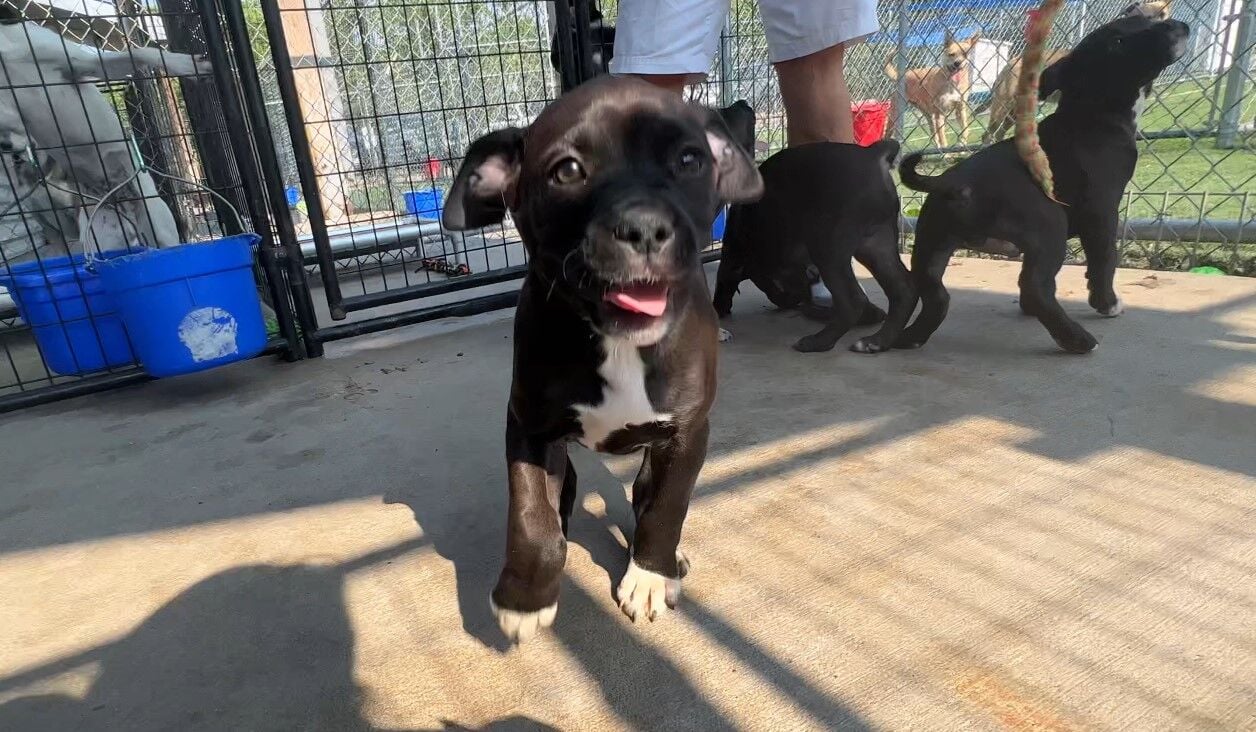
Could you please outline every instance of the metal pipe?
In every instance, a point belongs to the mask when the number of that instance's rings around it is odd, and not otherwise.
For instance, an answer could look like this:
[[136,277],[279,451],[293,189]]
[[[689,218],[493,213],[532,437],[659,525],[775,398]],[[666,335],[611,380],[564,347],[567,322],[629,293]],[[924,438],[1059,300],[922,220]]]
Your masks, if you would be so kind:
[[516,306],[518,299],[518,291],[513,289],[509,291],[432,307],[374,318],[321,329],[314,334],[322,342],[337,340],[368,334],[399,327],[450,317],[464,317]]
[[732,56],[732,14],[737,8],[730,8],[730,12],[726,15],[724,27],[721,31],[719,47],[719,58],[720,70],[719,89],[720,107],[727,107],[735,102],[733,91],[733,80],[734,66]]
[[[89,376],[69,382],[60,383],[23,392],[0,396],[0,413],[9,412],[62,400],[96,393],[120,387],[148,381],[154,379],[140,368]],[[287,349],[287,344],[278,339],[272,339],[256,358],[269,355],[282,355]]]
[[[1256,244],[1256,226],[1246,225],[1241,220],[1211,221],[1200,219],[1140,218],[1124,220],[1121,224],[1122,230],[1127,238],[1149,241],[1165,241],[1178,244],[1195,243],[1240,244]],[[916,217],[903,217],[902,222],[908,232],[915,232]],[[1163,236],[1166,232],[1175,235],[1167,239]]]
[[522,278],[526,273],[528,265],[517,265],[487,272],[439,281],[410,286],[345,298],[342,304],[347,311],[359,311],[375,307],[480,287]]
[[896,81],[895,102],[892,106],[893,112],[893,117],[891,121],[893,132],[887,136],[900,137],[904,135],[904,123],[906,111],[908,105],[906,87],[907,61],[905,51],[905,45],[910,26],[908,14],[908,5],[906,0],[898,0],[897,5],[898,25],[895,61],[897,77]]
[[[282,14],[277,2],[260,2],[263,14],[275,69],[277,84],[283,104],[302,192],[307,205],[307,215],[315,242],[327,242],[327,230],[317,174],[312,162],[313,155],[305,129],[300,100],[283,26]],[[340,305],[343,298],[329,247],[316,247],[320,263],[320,272],[331,316],[335,320],[342,320],[348,315]]]
[[1256,0],[1244,0],[1239,15],[1234,50],[1234,57],[1225,77],[1225,89],[1222,104],[1222,110],[1216,143],[1216,147],[1222,149],[1231,149],[1243,146],[1240,136],[1240,121],[1243,105],[1244,90],[1252,66],[1253,52],[1256,42],[1252,32],[1256,29]]

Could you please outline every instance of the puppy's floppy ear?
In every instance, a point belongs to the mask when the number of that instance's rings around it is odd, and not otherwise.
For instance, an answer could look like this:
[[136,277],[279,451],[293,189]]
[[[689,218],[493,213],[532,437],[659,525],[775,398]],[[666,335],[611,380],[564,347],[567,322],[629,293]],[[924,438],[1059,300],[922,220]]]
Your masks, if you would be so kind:
[[1065,56],[1044,69],[1041,74],[1038,95],[1040,100],[1045,100],[1050,96],[1062,89],[1069,57]]
[[732,135],[734,141],[746,151],[752,155],[755,147],[755,130],[756,122],[754,110],[745,100],[739,100],[732,105],[718,110],[720,116]]
[[486,134],[471,144],[458,171],[443,209],[442,222],[445,228],[456,231],[478,228],[502,222],[508,208],[516,203],[516,186],[522,161],[524,129],[511,127]]
[[732,203],[756,201],[763,193],[763,181],[749,153],[735,138],[726,125],[720,113],[706,108],[706,137],[715,162],[718,194],[721,200]]

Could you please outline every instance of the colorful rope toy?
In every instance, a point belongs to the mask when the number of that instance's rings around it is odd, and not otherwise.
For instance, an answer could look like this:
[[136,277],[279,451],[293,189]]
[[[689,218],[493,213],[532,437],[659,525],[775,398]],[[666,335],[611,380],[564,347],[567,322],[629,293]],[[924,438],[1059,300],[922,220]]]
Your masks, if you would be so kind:
[[1014,136],[1016,149],[1032,175],[1050,199],[1060,203],[1054,196],[1053,178],[1048,159],[1040,144],[1037,128],[1038,92],[1047,41],[1055,16],[1063,6],[1065,0],[1043,0],[1038,9],[1030,11],[1026,32],[1027,45],[1023,55],[1016,95]]

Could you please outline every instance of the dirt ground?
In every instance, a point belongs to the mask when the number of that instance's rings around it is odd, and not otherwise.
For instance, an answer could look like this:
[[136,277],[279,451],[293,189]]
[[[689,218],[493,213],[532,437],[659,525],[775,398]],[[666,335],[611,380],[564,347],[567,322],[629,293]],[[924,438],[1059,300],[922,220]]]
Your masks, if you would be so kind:
[[506,647],[485,602],[501,562],[506,499],[502,437],[510,351],[509,313],[438,324],[337,343],[323,360],[292,364],[260,361],[4,416],[0,421],[0,730],[522,729],[1007,729],[1256,730],[1256,280],[1121,270],[1117,285],[1130,310],[1121,319],[1103,320],[1086,309],[1081,270],[1067,267],[1059,283],[1066,305],[1102,342],[1090,357],[1059,354],[1041,325],[1017,314],[1014,263],[957,259],[947,278],[955,296],[949,319],[926,349],[869,356],[839,350],[818,356],[793,353],[788,344],[815,327],[747,292],[737,300],[723,357],[710,453],[686,527],[684,545],[694,564],[680,609],[656,623],[633,625],[616,609],[611,591],[625,567],[631,513],[626,493],[636,462],[575,451],[581,487],[556,625],[524,648]]

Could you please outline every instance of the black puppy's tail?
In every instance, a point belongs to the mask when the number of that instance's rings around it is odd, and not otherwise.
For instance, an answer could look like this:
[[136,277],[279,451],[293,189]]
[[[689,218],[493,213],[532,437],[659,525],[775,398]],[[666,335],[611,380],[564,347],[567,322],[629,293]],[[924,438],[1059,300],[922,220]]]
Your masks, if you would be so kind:
[[900,145],[895,139],[886,138],[876,142],[869,146],[869,149],[878,155],[883,161],[887,168],[892,168],[895,160],[900,152]]
[[909,155],[904,158],[899,167],[900,177],[904,185],[913,190],[929,193],[954,194],[962,192],[945,180],[945,174],[938,176],[925,176],[918,173],[916,168],[923,158],[923,154],[918,152]]

